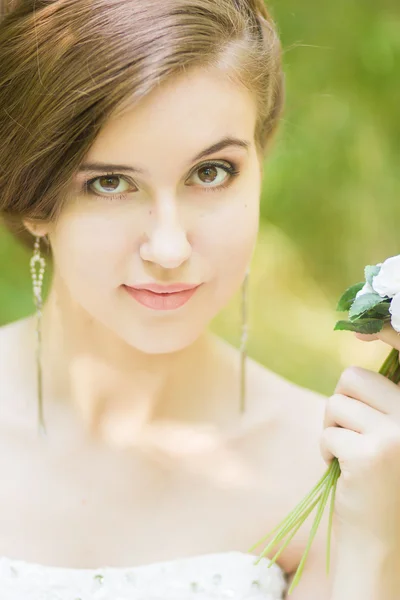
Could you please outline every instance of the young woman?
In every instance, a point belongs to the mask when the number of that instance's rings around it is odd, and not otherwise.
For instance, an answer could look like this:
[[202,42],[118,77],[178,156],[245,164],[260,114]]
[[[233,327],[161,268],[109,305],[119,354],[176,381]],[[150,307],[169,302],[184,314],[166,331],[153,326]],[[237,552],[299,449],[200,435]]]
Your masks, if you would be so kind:
[[[282,600],[306,545],[311,524],[305,525],[271,570],[266,558],[256,566],[248,548],[287,514],[323,473],[334,454],[343,468],[336,501],[334,568],[330,580],[325,573],[326,521],[321,524],[294,600],[394,600],[398,584],[396,564],[400,533],[396,504],[399,499],[400,390],[379,375],[355,368],[346,370],[330,400],[288,382],[249,358],[244,371],[246,319],[241,353],[208,331],[208,324],[246,280],[257,236],[263,162],[280,116],[283,94],[279,40],[262,0],[19,0],[3,3],[0,33],[0,211],[7,226],[32,248],[32,276],[35,305],[32,315],[0,329],[1,410],[0,415],[0,585],[2,600],[117,598],[222,598]],[[50,292],[42,308],[42,275],[51,256],[53,271]],[[36,407],[41,425],[47,435],[37,436]]]

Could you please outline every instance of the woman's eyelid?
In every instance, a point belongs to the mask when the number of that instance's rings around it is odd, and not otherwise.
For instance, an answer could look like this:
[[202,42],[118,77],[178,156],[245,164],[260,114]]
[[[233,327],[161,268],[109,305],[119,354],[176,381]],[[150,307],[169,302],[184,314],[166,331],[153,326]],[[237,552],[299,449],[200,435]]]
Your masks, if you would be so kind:
[[238,167],[238,162],[235,160],[229,160],[225,158],[210,158],[206,160],[203,160],[192,167],[189,172],[189,175],[195,171],[199,169],[208,165],[214,165],[223,167],[225,166],[234,169]]

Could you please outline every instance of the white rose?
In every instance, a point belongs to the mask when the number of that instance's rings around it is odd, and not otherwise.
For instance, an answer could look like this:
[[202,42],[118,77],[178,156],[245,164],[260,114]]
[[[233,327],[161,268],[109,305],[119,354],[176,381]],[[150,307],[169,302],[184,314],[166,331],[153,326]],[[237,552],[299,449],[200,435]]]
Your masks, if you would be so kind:
[[393,298],[390,305],[389,310],[392,316],[391,319],[391,323],[393,328],[398,332],[400,332],[400,292],[393,297]]
[[379,273],[372,280],[372,286],[375,292],[379,294],[382,297],[387,296],[392,299],[396,294],[400,293],[400,254],[389,258],[383,262]]
[[368,293],[376,293],[375,291],[367,281],[362,289],[358,292],[357,293],[355,298],[357,298]]

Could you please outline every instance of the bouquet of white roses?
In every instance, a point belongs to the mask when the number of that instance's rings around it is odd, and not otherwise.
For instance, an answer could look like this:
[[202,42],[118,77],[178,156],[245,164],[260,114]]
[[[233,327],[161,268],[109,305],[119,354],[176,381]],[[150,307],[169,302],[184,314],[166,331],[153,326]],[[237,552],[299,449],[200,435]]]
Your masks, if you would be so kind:
[[[396,331],[400,333],[400,255],[388,258],[385,262],[364,267],[365,281],[356,284],[347,289],[338,302],[337,311],[348,312],[348,320],[337,321],[334,330],[346,330],[362,334],[375,334],[381,331],[385,324],[389,323]],[[271,535],[276,534],[263,551],[257,561],[268,554],[273,547],[285,540],[280,549],[271,560],[270,566],[275,562],[315,507],[317,506],[317,512],[307,545],[289,590],[289,594],[299,582],[307,556],[331,493],[327,550],[327,572],[329,571],[331,531],[337,481],[341,473],[338,459],[334,458],[324,475],[311,491],[277,527],[261,539],[251,548],[250,552],[266,541]],[[378,372],[397,384],[400,380],[399,350],[393,349]]]

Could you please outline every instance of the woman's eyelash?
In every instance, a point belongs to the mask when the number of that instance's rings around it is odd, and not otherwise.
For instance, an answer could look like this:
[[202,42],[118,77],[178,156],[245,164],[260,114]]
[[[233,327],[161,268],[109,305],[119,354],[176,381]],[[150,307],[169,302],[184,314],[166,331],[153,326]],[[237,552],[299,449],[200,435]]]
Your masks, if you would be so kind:
[[[227,181],[219,185],[213,186],[198,186],[203,190],[207,192],[221,191],[223,189],[227,188],[235,177],[240,174],[237,164],[226,160],[226,163],[212,162],[204,163],[193,170],[189,177],[201,169],[209,167],[216,167],[221,168],[227,172],[230,176]],[[124,180],[129,184],[129,180],[122,174],[113,172],[108,172],[85,181],[83,187],[83,193],[90,194],[100,197],[112,200],[118,200],[126,198],[130,192],[128,191],[121,194],[108,194],[103,195],[93,191],[90,187],[93,183],[102,178],[113,177],[117,177]]]

